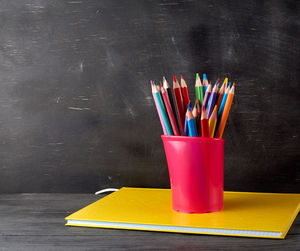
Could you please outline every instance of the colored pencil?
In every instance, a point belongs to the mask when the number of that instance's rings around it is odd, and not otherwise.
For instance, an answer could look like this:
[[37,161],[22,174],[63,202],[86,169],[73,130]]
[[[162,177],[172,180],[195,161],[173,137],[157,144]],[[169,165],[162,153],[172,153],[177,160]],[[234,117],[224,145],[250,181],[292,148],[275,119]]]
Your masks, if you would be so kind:
[[198,73],[196,75],[195,90],[196,98],[200,103],[201,106],[203,102],[203,96],[204,98],[203,91],[203,86],[201,82],[201,80]]
[[195,122],[196,129],[198,126],[198,114],[197,107],[197,103],[195,103],[193,108],[192,112]]
[[198,100],[196,100],[195,103],[197,107],[197,115],[199,121],[200,118],[201,110],[200,105]]
[[207,76],[204,72],[203,77],[203,95],[204,97],[207,90],[209,84],[208,81]]
[[216,84],[219,90],[220,87],[220,78],[218,78],[215,83],[215,86]]
[[[223,96],[220,107],[219,106],[217,117],[217,122],[215,131],[215,135],[218,130],[220,123],[222,115],[226,102],[228,94],[230,90],[230,89],[231,88],[227,87]],[[224,87],[225,89],[225,86]]]
[[209,137],[209,127],[207,115],[207,111],[205,107],[203,107],[201,117],[201,127],[202,137]]
[[218,85],[215,85],[210,96],[210,97],[207,108],[207,115],[209,119],[211,115],[215,106],[218,90]]
[[216,138],[222,138],[222,137],[227,120],[232,103],[234,95],[235,84],[234,86],[234,83],[228,94],[227,100],[224,109],[221,120],[217,133]]
[[173,79],[173,89],[176,105],[178,112],[179,117],[179,121],[182,133],[184,130],[184,121],[185,113],[183,103],[183,98],[182,96],[181,89],[177,80],[176,76],[174,74]]
[[163,77],[163,85],[165,89],[167,92],[171,106],[172,109],[176,120],[176,124],[179,132],[181,136],[182,134],[181,129],[179,121],[179,117],[178,110],[177,110],[173,95],[172,91],[169,84],[168,83],[165,77]]
[[226,89],[224,94],[222,100],[220,107],[218,111],[218,119],[221,118],[226,102],[228,94],[230,90],[230,87],[226,87],[228,88]]
[[226,77],[223,82],[223,86],[224,84],[227,85],[228,83],[228,78]]
[[209,98],[211,94],[211,85],[209,85],[205,93],[204,99],[203,102],[202,107],[205,107],[206,109],[209,99]]
[[224,83],[223,83],[217,96],[217,103],[216,101],[217,107],[217,112],[219,109],[221,104],[225,89],[226,84]]
[[168,95],[166,91],[162,85],[161,90],[161,94],[163,98],[163,99],[167,112],[172,128],[175,136],[180,136],[176,122],[176,120],[170,103]]
[[209,133],[211,138],[213,138],[214,137],[215,129],[217,121],[217,107],[216,105],[209,119]]
[[181,89],[183,98],[184,106],[184,111],[188,110],[187,109],[188,104],[190,101],[189,93],[187,85],[182,75],[181,76]]
[[197,108],[197,122],[198,136],[202,135],[201,134],[201,130],[198,129],[201,128],[201,122],[200,124],[201,116],[201,107],[198,100],[195,101]]
[[[157,86],[154,86],[154,93],[156,97],[159,107],[160,111],[162,115],[163,121],[166,127],[167,133],[169,135],[174,135],[173,132],[169,119],[167,113],[165,106],[158,88]],[[155,84],[154,80],[153,83]]]
[[185,117],[184,127],[183,136],[188,136],[189,134],[188,126],[187,115]]
[[164,135],[168,135],[165,124],[164,123],[161,112],[160,111],[158,103],[156,97],[154,93],[154,85],[151,79],[150,83],[151,82],[152,93],[155,104],[159,117],[163,130]]
[[187,115],[187,119],[189,132],[191,137],[195,137],[197,136],[197,132],[196,130],[194,118],[191,110],[190,104],[188,104]]

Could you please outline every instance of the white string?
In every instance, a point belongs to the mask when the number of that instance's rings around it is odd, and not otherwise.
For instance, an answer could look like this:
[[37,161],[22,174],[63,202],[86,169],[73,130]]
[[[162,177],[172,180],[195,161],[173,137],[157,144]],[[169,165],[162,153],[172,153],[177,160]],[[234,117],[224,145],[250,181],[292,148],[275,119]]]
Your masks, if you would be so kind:
[[120,189],[112,188],[107,188],[105,189],[100,190],[96,192],[95,191],[95,195],[96,195],[108,192],[114,192],[119,190]]

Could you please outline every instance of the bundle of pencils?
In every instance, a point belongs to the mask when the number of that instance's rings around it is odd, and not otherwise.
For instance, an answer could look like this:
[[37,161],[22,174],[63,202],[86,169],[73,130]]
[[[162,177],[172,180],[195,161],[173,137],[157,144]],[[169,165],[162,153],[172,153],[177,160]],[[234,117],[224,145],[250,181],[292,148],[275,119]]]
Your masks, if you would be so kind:
[[164,135],[186,136],[199,137],[222,138],[225,127],[234,96],[235,92],[235,84],[228,83],[228,78],[225,78],[222,85],[219,78],[218,78],[214,86],[208,80],[206,74],[203,74],[202,84],[198,72],[196,75],[195,89],[196,99],[193,107],[191,103],[187,84],[183,77],[180,78],[180,85],[175,75],[173,77],[173,91],[164,76],[163,79],[163,83],[158,84],[151,80],[151,85],[153,97],[163,130]]

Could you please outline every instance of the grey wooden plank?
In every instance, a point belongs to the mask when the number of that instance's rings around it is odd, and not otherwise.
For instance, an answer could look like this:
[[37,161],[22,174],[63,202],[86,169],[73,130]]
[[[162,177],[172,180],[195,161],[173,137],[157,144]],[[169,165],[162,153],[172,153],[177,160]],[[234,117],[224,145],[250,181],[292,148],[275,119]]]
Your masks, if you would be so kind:
[[122,230],[90,228],[70,227],[64,227],[64,217],[90,203],[102,197],[89,194],[16,194],[14,195],[0,195],[0,250],[139,250],[143,249],[148,250],[252,250],[287,250],[285,249],[295,250],[299,249],[300,237],[300,218],[296,219],[285,240],[264,239],[198,235],[165,233],[157,232]]

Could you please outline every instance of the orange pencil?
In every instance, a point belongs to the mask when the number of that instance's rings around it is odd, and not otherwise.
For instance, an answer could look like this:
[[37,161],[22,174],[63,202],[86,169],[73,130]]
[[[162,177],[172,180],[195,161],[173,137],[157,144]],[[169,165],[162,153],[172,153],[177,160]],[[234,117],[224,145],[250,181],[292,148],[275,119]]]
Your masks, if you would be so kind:
[[181,88],[184,104],[184,111],[186,111],[189,103],[190,101],[190,99],[187,85],[182,75],[181,76]]
[[209,125],[207,115],[207,111],[205,107],[203,107],[201,117],[201,125],[202,137],[209,137]]
[[217,133],[216,138],[222,138],[222,137],[227,120],[231,106],[233,100],[235,87],[235,84],[233,84],[233,85],[228,94],[228,95],[224,109],[224,111],[223,111],[219,127]]

